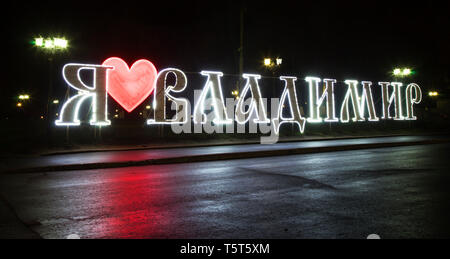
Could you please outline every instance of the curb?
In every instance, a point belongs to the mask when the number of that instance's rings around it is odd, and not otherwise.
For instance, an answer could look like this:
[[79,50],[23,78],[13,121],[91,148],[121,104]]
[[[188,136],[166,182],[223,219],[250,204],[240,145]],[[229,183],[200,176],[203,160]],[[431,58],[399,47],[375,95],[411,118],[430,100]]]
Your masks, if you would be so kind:
[[[99,149],[83,150],[63,151],[59,151],[43,153],[38,156],[47,156],[58,155],[75,154],[97,152],[103,152],[130,151],[146,150],[159,149],[166,149],[189,148],[200,147],[217,146],[244,145],[261,144],[260,141],[250,141],[248,142],[224,143],[193,144],[191,145],[180,145],[166,146],[162,145],[158,146],[149,146],[139,147],[121,148]],[[309,141],[321,141],[338,140],[353,139],[376,138],[392,137],[413,136],[426,136],[445,135],[449,135],[450,133],[441,133],[437,132],[435,133],[430,133],[426,134],[422,133],[418,134],[399,134],[383,135],[363,136],[325,137],[315,137],[307,139],[289,139],[279,140],[278,143],[304,142]]]
[[366,149],[371,149],[389,147],[396,147],[418,145],[423,145],[447,143],[450,142],[450,139],[444,139],[440,140],[429,140],[406,142],[393,142],[366,144],[348,145],[321,147],[302,148],[261,151],[246,152],[228,153],[216,154],[198,155],[178,157],[174,157],[136,161],[113,162],[105,163],[75,164],[28,168],[18,169],[8,171],[8,170],[1,172],[6,174],[21,173],[38,173],[45,172],[68,171],[82,170],[103,169],[117,168],[138,166],[157,165],[183,163],[204,162],[241,159],[281,156],[304,154],[344,151]]

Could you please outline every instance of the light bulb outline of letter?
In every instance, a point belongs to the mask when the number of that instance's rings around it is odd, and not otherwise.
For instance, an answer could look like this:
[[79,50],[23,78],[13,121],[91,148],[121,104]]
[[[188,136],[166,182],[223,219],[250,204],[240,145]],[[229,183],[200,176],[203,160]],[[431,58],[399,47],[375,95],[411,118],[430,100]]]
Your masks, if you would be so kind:
[[[407,115],[404,120],[417,120],[417,118],[414,114],[413,106],[414,104],[418,104],[421,102],[422,98],[422,92],[420,86],[414,83],[412,83],[407,86],[406,91],[406,109]],[[415,93],[415,97],[413,99],[413,92],[412,94],[413,89]]]
[[[390,115],[390,108],[392,104],[393,103],[394,103],[395,111],[395,115],[394,120],[404,120],[404,118],[402,114],[401,95],[401,90],[400,88],[404,85],[400,82],[379,82],[380,87],[381,85],[382,91],[383,116],[382,119],[393,119]],[[393,92],[390,96],[389,94],[389,86],[393,86]]]
[[[154,119],[147,120],[147,125],[156,124],[164,124],[168,125],[173,124],[183,124],[187,123],[189,117],[186,108],[188,104],[188,100],[184,98],[178,98],[174,97],[169,93],[172,92],[179,93],[184,91],[187,85],[187,77],[183,71],[175,68],[167,68],[159,72],[155,83],[154,100],[153,104],[154,110]],[[175,103],[176,107],[176,118],[170,120],[166,119],[166,101],[168,97]],[[175,84],[167,86],[167,78],[169,74],[173,74],[175,77]],[[181,122],[178,115],[182,113],[183,120]],[[183,107],[181,111],[178,108]]]
[[344,98],[341,109],[341,117],[340,119],[343,124],[349,122],[349,116],[350,118],[349,109],[349,100],[351,97],[354,117],[351,119],[354,121],[365,121],[365,107],[367,106],[369,113],[369,121],[377,121],[379,120],[376,115],[371,88],[372,82],[368,81],[362,81],[363,88],[362,95],[359,95],[357,86],[360,83],[356,80],[344,80],[348,87],[348,89]]
[[402,111],[401,89],[400,88],[404,85],[400,82],[391,82],[391,84],[394,88],[394,92],[392,97],[390,98],[394,98],[394,102],[395,114],[394,120],[404,120],[404,119]]
[[201,71],[201,75],[207,76],[207,80],[198,101],[197,102],[194,109],[193,120],[195,124],[206,124],[206,115],[204,112],[204,103],[208,92],[211,89],[214,111],[215,117],[212,121],[216,124],[229,124],[233,122],[227,115],[222,92],[221,82],[220,78],[223,76],[223,72],[213,71]]
[[[245,124],[249,120],[252,113],[256,111],[257,118],[252,121],[255,123],[270,123],[270,121],[267,116],[267,115],[261,95],[260,89],[258,81],[262,76],[255,74],[243,74],[242,77],[247,79],[246,84],[244,87],[236,106],[235,115],[235,119],[237,123],[241,124]],[[251,102],[249,108],[247,112],[244,111],[245,103],[244,99],[249,89],[251,94]],[[245,120],[241,120],[242,117]]]
[[391,119],[390,113],[389,110],[391,99],[389,96],[389,90],[390,82],[380,82],[377,84],[381,87],[382,99],[382,120]]
[[[70,98],[62,106],[59,119],[55,121],[55,125],[60,126],[78,126],[81,124],[78,116],[79,114],[79,110],[82,104],[87,98],[92,97],[92,114],[90,122],[90,125],[97,126],[106,126],[111,124],[111,121],[107,117],[107,88],[108,82],[107,69],[111,69],[114,67],[99,65],[69,63],[64,66],[62,72],[63,78],[68,85],[78,91],[78,94]],[[80,74],[81,70],[92,70],[94,74],[92,87],[87,86],[82,80]]]
[[319,84],[321,81],[321,79],[316,77],[306,77],[304,80],[308,82],[309,90],[309,112],[310,114],[307,121],[311,123],[318,123],[322,122],[323,120],[320,115],[320,107],[323,103],[326,97],[327,105],[327,117],[324,121],[327,122],[339,122],[338,118],[336,118],[335,113],[334,85],[337,81],[334,79],[324,79],[323,81],[325,84],[325,88],[320,98],[319,97]]
[[371,87],[373,82],[369,81],[362,81],[363,89],[360,106],[363,118],[365,115],[365,109],[366,105],[365,105],[367,102],[367,106],[369,114],[369,121],[379,121],[379,119],[376,114]]
[[[297,98],[296,91],[295,81],[297,80],[297,77],[280,76],[280,80],[285,81],[285,87],[282,93],[277,113],[277,117],[272,120],[272,124],[276,135],[278,135],[280,126],[284,123],[296,123],[299,127],[301,133],[303,133],[305,128],[306,119],[302,117],[300,111]],[[282,113],[283,109],[283,104],[288,95],[289,104],[292,117],[288,118],[283,117]]]

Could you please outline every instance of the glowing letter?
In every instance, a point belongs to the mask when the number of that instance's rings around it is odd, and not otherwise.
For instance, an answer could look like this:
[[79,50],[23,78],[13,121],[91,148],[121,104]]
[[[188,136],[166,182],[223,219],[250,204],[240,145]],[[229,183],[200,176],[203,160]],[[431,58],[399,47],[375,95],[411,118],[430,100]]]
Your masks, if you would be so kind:
[[352,103],[354,115],[353,121],[366,121],[364,116],[366,103],[367,101],[367,107],[369,111],[369,121],[378,121],[378,117],[376,116],[375,109],[372,97],[371,88],[371,81],[362,81],[363,86],[363,90],[362,97],[359,96],[357,86],[359,81],[353,80],[346,80],[345,82],[348,86],[348,90],[344,99],[341,109],[341,122],[349,122],[349,111],[348,107],[350,98],[352,99]]
[[[250,116],[255,109],[256,111],[257,119],[254,119],[254,123],[270,123],[270,121],[267,117],[267,115],[261,95],[259,86],[258,81],[261,77],[260,75],[243,74],[243,78],[247,78],[247,82],[245,86],[237,103],[236,110],[236,121],[241,124],[246,123],[249,119]],[[247,112],[244,111],[244,106],[245,97],[249,89],[251,92],[252,98]]]
[[198,101],[194,109],[194,113],[193,117],[194,123],[206,124],[206,115],[204,112],[204,103],[208,92],[211,90],[212,99],[213,101],[212,105],[214,108],[215,117],[213,120],[214,123],[219,124],[225,124],[232,123],[232,120],[228,118],[224,104],[221,86],[220,79],[223,75],[223,72],[203,71],[202,70],[201,74],[208,77],[206,83]]
[[[389,112],[392,102],[396,103],[395,104],[395,115],[394,119],[397,120],[403,120],[401,105],[401,101],[400,88],[403,84],[398,82],[391,82],[393,83],[385,82],[379,82],[379,84],[382,88],[382,93],[383,111],[383,115],[382,119],[391,119],[390,112]],[[389,86],[392,85],[394,89],[393,95],[389,95]]]
[[[62,107],[59,120],[55,121],[55,124],[59,126],[79,126],[80,122],[78,116],[78,112],[81,105],[87,98],[92,97],[92,116],[89,124],[99,126],[106,125],[110,125],[110,122],[107,118],[107,69],[111,69],[113,67],[97,65],[73,64],[66,64],[63,68],[63,77],[67,84],[78,91],[78,94],[70,98]],[[89,87],[83,83],[80,77],[80,70],[92,70],[94,74],[93,86]]]
[[[187,83],[187,78],[185,74],[181,70],[172,68],[168,68],[160,71],[157,77],[156,84],[156,88],[154,96],[154,101],[153,106],[155,110],[155,115],[154,120],[148,120],[147,124],[182,124],[186,123],[188,118],[187,109],[186,110],[188,101],[183,98],[176,98],[171,95],[170,96],[170,92],[174,92],[178,93],[183,91],[186,87]],[[166,119],[166,101],[169,97],[176,106],[176,118],[170,120]],[[167,86],[167,78],[169,74],[173,74],[175,77],[175,84]],[[178,116],[182,114],[180,119]],[[181,105],[182,109],[179,109]]]
[[[304,131],[304,127],[306,120],[301,115],[300,110],[298,104],[296,92],[295,81],[298,79],[295,77],[291,77],[281,76],[279,79],[285,81],[285,87],[282,94],[278,109],[277,118],[273,119],[273,123],[275,134],[278,134],[280,125],[284,123],[295,123],[299,125],[300,131],[302,134]],[[288,95],[289,104],[292,117],[290,118],[286,118],[282,117],[283,105]]]
[[325,99],[326,97],[327,107],[327,118],[324,120],[327,122],[335,122],[339,120],[335,116],[334,93],[334,85],[337,81],[334,79],[324,79],[325,88],[320,98],[319,97],[319,82],[321,82],[321,78],[309,77],[304,78],[309,84],[309,93],[310,97],[309,104],[310,115],[307,121],[310,122],[322,122],[322,118],[320,116],[320,107]]
[[354,116],[353,121],[362,121],[366,120],[361,116],[360,106],[358,100],[359,95],[357,89],[357,87],[358,81],[354,80],[347,80],[344,82],[348,85],[348,89],[341,107],[341,122],[348,122],[349,120],[349,110],[348,108],[349,104],[349,100],[351,97],[353,106]]
[[[416,120],[417,118],[418,117],[414,116],[413,107],[414,104],[418,104],[421,102],[422,98],[422,92],[420,88],[417,84],[412,83],[407,86],[406,91],[406,103],[407,115],[406,120]],[[415,97],[413,97],[413,90],[415,94]]]
[[369,114],[369,121],[379,121],[379,119],[376,115],[375,107],[374,105],[371,88],[372,82],[368,81],[362,81],[363,89],[361,104],[360,105],[362,112],[363,117],[365,113],[365,106],[366,108],[365,102],[367,102],[367,106]]

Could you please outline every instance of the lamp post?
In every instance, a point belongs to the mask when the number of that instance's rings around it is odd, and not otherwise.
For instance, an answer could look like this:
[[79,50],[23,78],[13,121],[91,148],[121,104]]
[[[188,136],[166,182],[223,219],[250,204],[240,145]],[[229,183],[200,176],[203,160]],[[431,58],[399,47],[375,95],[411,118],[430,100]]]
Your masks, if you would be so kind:
[[68,42],[69,41],[64,38],[44,38],[40,37],[34,39],[33,44],[38,48],[49,54],[48,60],[49,62],[49,79],[48,94],[48,98],[46,104],[46,115],[49,119],[50,118],[49,113],[49,106],[51,97],[52,87],[52,82],[53,82],[52,78],[53,56],[58,53],[65,51],[68,47]]
[[[392,72],[393,75],[395,79],[406,77],[408,77],[413,75],[416,73],[410,68],[395,68]],[[408,123],[408,127],[411,128],[411,122],[409,119]]]
[[[277,70],[281,67],[283,60],[281,57],[271,58],[273,57],[265,57],[263,60],[263,65],[267,70],[271,72],[272,76],[274,77]],[[276,94],[276,88],[274,84],[272,87],[272,98],[275,98]],[[293,130],[293,126],[291,129]]]
[[30,95],[28,94],[21,94],[16,98],[18,99],[16,105],[16,107],[20,109],[20,108],[24,107],[24,104],[30,100]]
[[[47,38],[39,37],[34,39],[35,40],[31,42],[34,46],[48,55],[49,67],[49,75],[48,94],[46,104],[46,113],[45,115],[47,120],[46,125],[47,123],[47,129],[48,141],[49,147],[51,142],[51,129],[50,125],[52,116],[51,115],[52,112],[49,109],[50,104],[52,101],[53,79],[52,71],[53,67],[54,56],[59,53],[64,52],[68,49],[69,45],[69,41],[67,39],[58,37],[49,37]],[[66,140],[68,143],[68,126],[66,132]],[[55,103],[53,99],[53,104],[57,104],[60,102]],[[69,89],[66,90],[69,91]]]
[[[275,76],[275,72],[280,68],[283,61],[283,59],[279,57],[275,58],[267,57],[263,59],[263,66],[268,70],[271,72],[272,76]],[[273,86],[273,96],[275,96],[276,89]]]

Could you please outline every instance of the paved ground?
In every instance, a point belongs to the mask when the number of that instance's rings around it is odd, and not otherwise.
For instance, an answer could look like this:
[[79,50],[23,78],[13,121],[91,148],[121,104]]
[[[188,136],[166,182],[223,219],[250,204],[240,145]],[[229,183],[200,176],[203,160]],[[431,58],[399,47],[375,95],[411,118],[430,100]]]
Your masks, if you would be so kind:
[[0,159],[0,171],[13,170],[28,168],[60,166],[78,164],[93,164],[97,163],[101,164],[148,160],[153,159],[176,158],[186,156],[198,156],[228,153],[249,152],[256,152],[276,150],[282,150],[308,148],[333,147],[334,146],[348,146],[366,144],[393,143],[411,142],[440,139],[445,139],[449,136],[396,136],[394,137],[360,138],[354,139],[329,140],[323,141],[323,140],[299,142],[279,143],[271,145],[252,144],[242,145],[210,146],[204,147],[172,148],[174,149],[151,149],[123,151],[93,152],[84,153],[62,154],[46,156],[22,157],[14,158],[8,157]]
[[83,238],[364,238],[373,232],[384,238],[425,238],[450,237],[449,215],[450,181],[449,144],[439,144],[338,152],[252,159],[169,165],[134,167],[115,169],[0,175],[0,194],[25,224],[44,238],[62,238],[75,233]]

